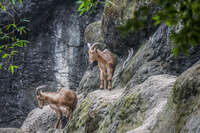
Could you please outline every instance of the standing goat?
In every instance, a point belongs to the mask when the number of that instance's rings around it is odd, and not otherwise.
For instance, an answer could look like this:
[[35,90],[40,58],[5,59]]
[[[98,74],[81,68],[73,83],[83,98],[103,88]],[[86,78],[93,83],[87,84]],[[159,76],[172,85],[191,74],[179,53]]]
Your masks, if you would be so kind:
[[77,102],[78,101],[77,96],[75,92],[69,89],[66,89],[62,88],[56,92],[43,92],[39,89],[43,87],[44,86],[36,88],[36,93],[39,106],[40,109],[42,109],[45,103],[50,105],[51,108],[57,113],[58,117],[57,121],[55,125],[55,128],[58,128],[58,124],[60,123],[60,128],[64,127],[63,126],[63,123],[61,119],[63,114],[65,114],[66,117],[69,121],[72,117],[72,112],[75,110]]
[[[100,81],[101,79],[100,88],[108,89],[106,88],[108,87],[109,90],[111,90],[112,86],[112,79],[115,68],[116,63],[116,59],[113,53],[107,49],[106,49],[103,51],[100,50],[95,47],[98,43],[93,44],[92,47],[88,42],[89,52],[89,59],[90,63],[94,63],[92,62],[97,61],[98,63],[98,64],[100,71]],[[108,86],[107,86],[107,82],[108,82]]]

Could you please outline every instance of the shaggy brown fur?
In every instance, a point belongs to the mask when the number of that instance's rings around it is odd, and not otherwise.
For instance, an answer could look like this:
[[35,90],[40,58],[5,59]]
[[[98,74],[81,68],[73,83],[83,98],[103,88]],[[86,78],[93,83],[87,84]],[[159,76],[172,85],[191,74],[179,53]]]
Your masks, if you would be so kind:
[[89,60],[92,64],[95,60],[96,62],[97,60],[100,71],[100,78],[101,82],[100,84],[100,88],[108,89],[111,90],[112,86],[112,79],[115,68],[116,63],[116,59],[113,53],[107,49],[106,49],[103,51],[102,51],[98,49],[96,49],[95,45],[98,43],[96,43],[92,46],[91,47],[89,43],[88,45],[90,49],[89,50]]
[[60,121],[60,128],[62,128],[63,124],[62,119],[61,121],[62,115],[63,114],[65,114],[66,117],[69,121],[72,117],[72,113],[75,109],[78,101],[76,93],[72,90],[63,88],[56,92],[43,92],[38,88],[36,88],[36,93],[39,106],[40,109],[42,109],[45,103],[50,105],[51,108],[56,111],[56,112],[58,116],[57,123],[56,121],[55,128],[59,127],[58,126]]

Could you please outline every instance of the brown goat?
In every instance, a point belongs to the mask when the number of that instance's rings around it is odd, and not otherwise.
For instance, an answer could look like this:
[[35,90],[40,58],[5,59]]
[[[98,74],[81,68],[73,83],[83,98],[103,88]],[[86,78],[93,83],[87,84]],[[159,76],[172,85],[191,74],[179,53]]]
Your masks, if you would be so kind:
[[52,109],[57,113],[58,117],[57,121],[55,125],[55,129],[56,127],[57,129],[60,122],[60,128],[64,127],[63,126],[63,123],[61,119],[63,114],[65,114],[66,118],[69,120],[71,120],[72,116],[72,113],[75,109],[78,101],[77,96],[75,92],[69,89],[65,89],[63,88],[59,90],[56,92],[44,92],[40,91],[40,88],[42,87],[38,87],[37,89],[36,87],[36,93],[39,106],[40,109],[42,109],[44,105],[45,104],[49,104]]
[[[116,59],[113,53],[107,49],[106,49],[103,51],[100,50],[95,47],[98,43],[93,44],[93,46],[91,46],[88,42],[89,52],[89,60],[92,64],[95,60],[96,61],[98,62],[98,66],[100,70],[100,81],[101,79],[100,88],[108,89],[106,88],[108,87],[109,90],[111,90],[112,86],[112,79],[115,68],[116,63]],[[108,82],[108,86],[107,86],[107,82]]]

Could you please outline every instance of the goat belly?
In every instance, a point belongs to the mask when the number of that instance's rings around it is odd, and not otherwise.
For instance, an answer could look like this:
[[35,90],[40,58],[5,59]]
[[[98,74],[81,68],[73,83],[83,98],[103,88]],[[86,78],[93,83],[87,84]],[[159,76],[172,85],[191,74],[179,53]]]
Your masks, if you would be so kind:
[[53,104],[50,104],[50,106],[53,110],[57,109],[57,106]]
[[66,107],[62,106],[59,107],[62,112],[66,112]]

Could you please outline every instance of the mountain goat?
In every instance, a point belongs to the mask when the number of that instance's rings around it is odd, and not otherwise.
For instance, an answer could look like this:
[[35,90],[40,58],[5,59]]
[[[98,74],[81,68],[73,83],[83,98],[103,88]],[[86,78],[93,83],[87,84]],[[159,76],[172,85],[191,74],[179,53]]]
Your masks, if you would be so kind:
[[[57,113],[58,117],[57,122],[56,120],[55,128],[58,128],[58,124],[60,123],[60,128],[62,128],[63,124],[62,120],[61,119],[63,114],[65,114],[66,117],[69,121],[72,117],[72,112],[75,110],[77,102],[78,101],[77,96],[75,92],[69,89],[66,89],[62,88],[56,92],[43,92],[39,89],[41,89],[41,87],[37,87],[39,88],[36,88],[36,94],[40,110],[41,109],[42,109],[44,105],[45,104],[49,104],[52,109]],[[42,87],[44,87],[43,85]]]
[[[110,51],[107,49],[106,49],[103,51],[100,50],[95,47],[98,43],[93,44],[92,47],[88,42],[89,52],[89,59],[90,63],[94,63],[92,62],[96,61],[98,62],[98,66],[100,70],[100,81],[101,79],[100,88],[108,89],[107,88],[107,86],[110,91],[112,87],[112,79],[115,68],[116,63],[116,59],[114,54]],[[108,82],[108,86],[107,84]]]

